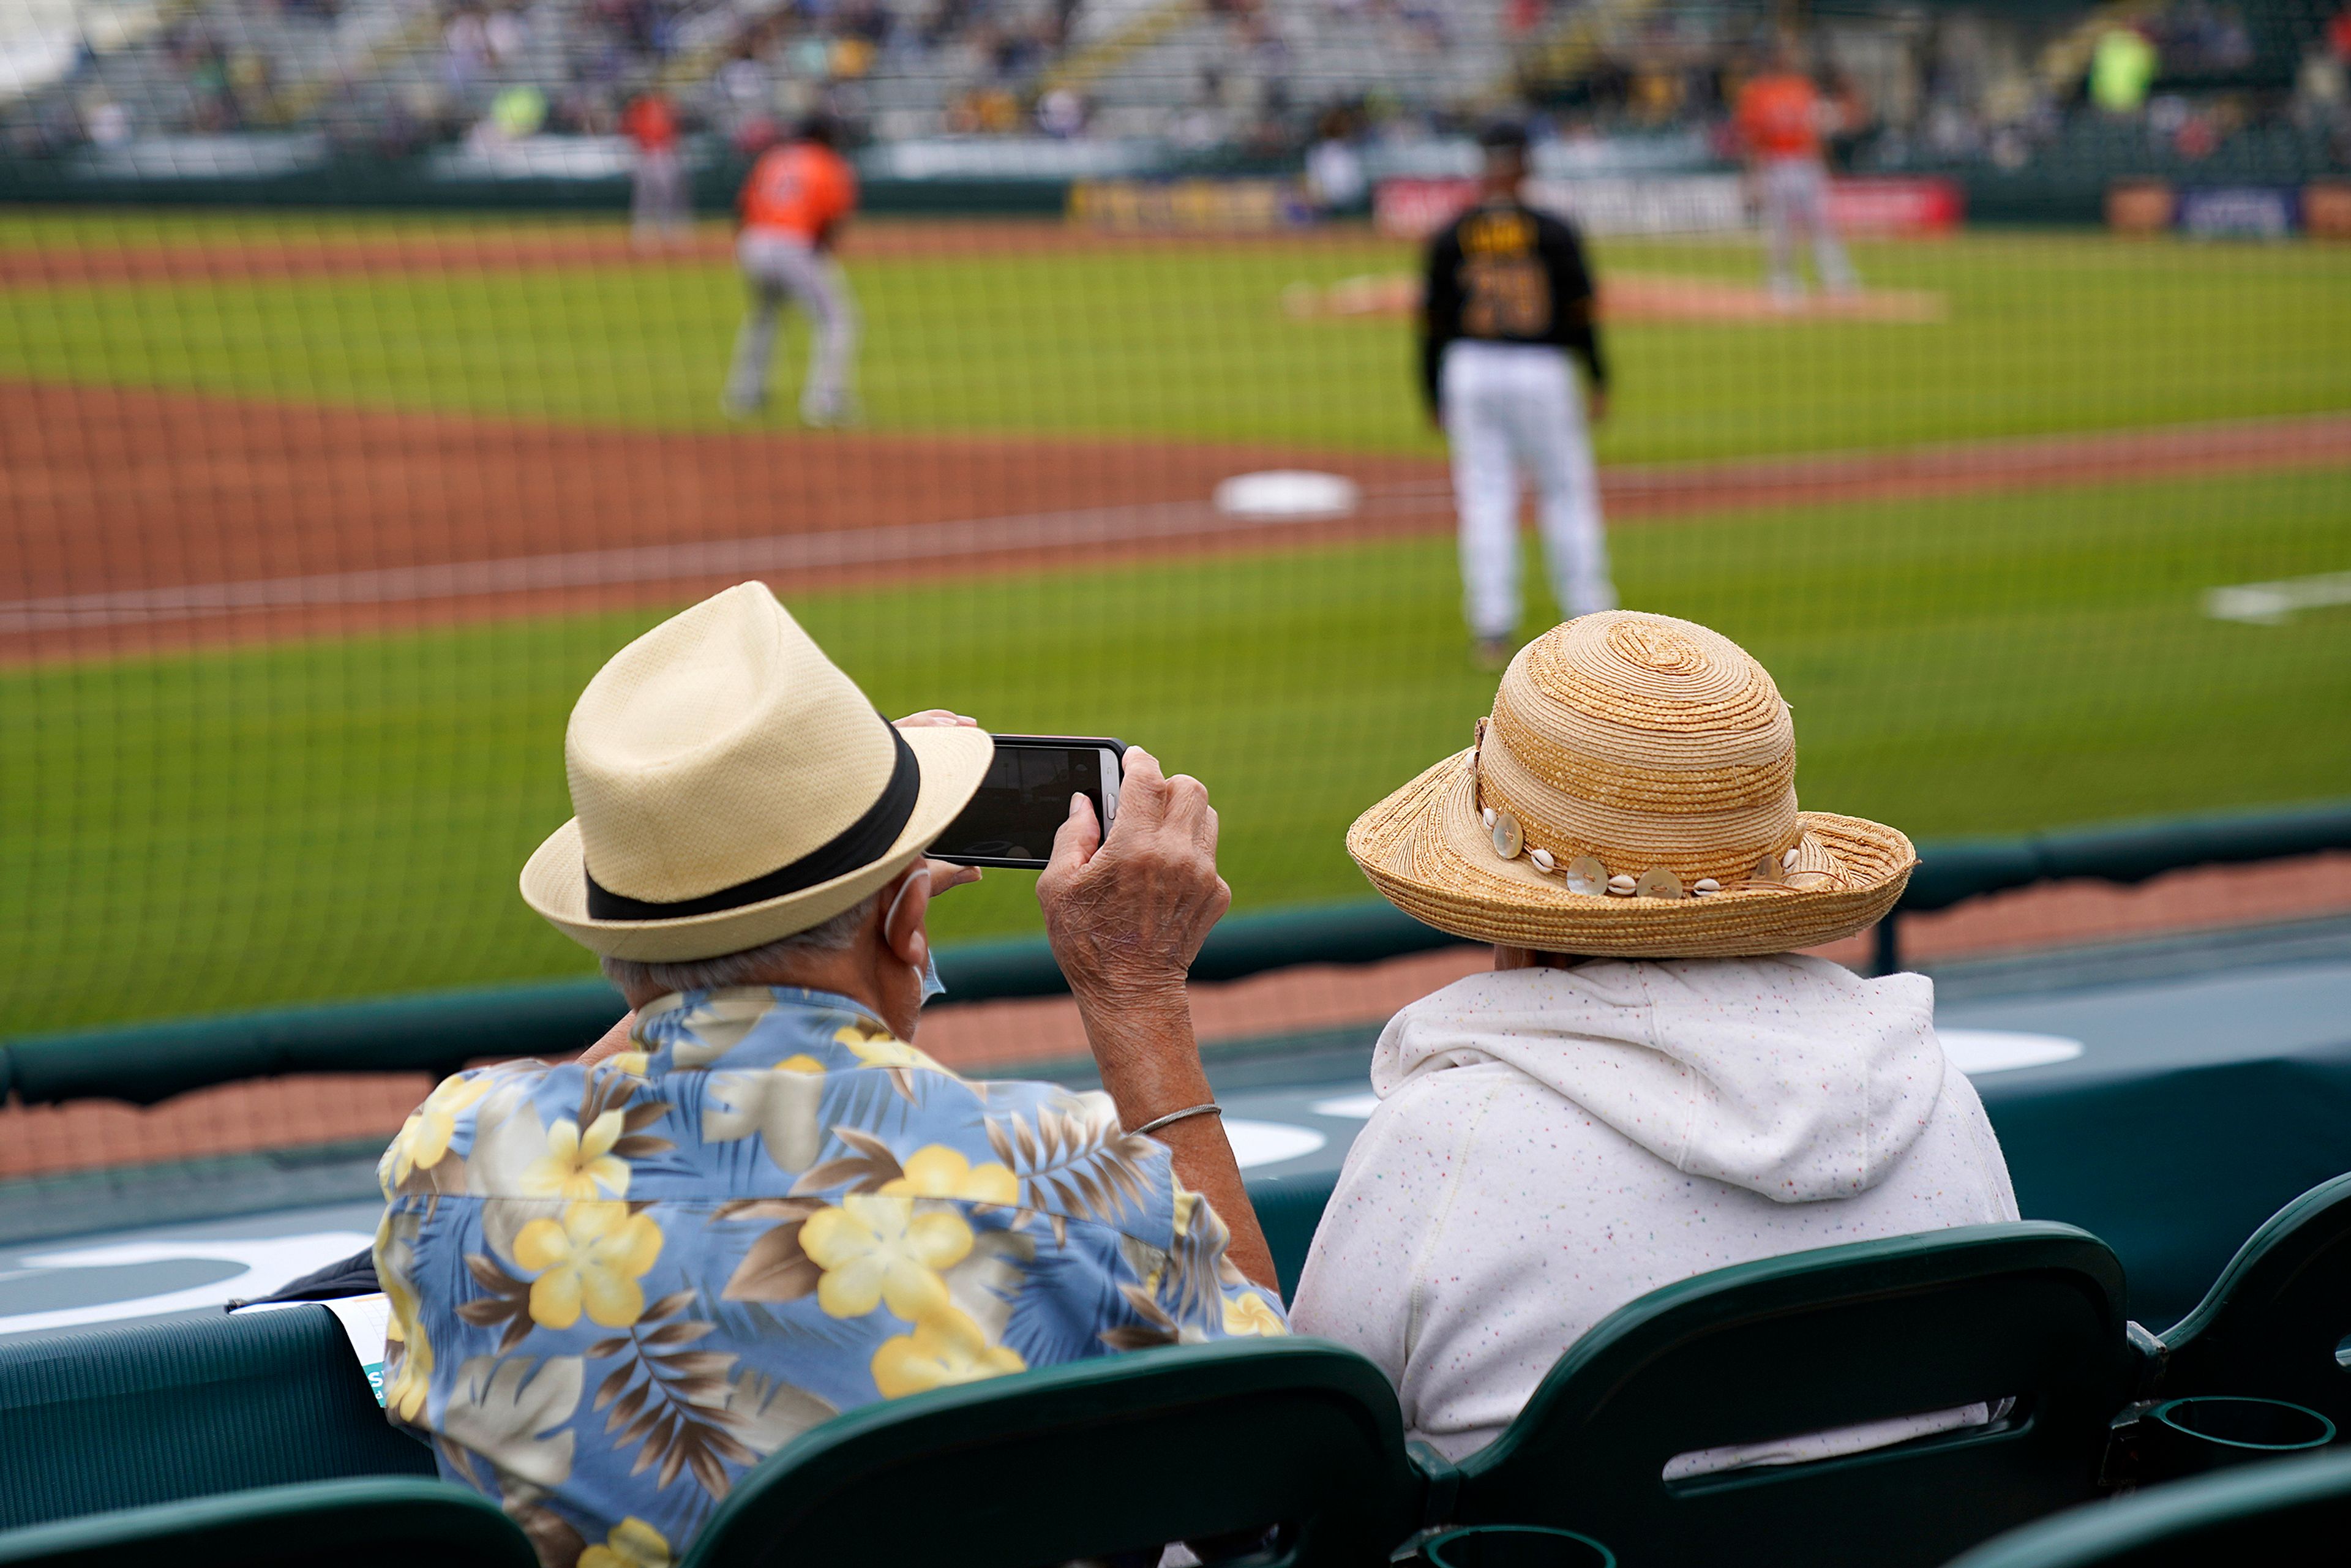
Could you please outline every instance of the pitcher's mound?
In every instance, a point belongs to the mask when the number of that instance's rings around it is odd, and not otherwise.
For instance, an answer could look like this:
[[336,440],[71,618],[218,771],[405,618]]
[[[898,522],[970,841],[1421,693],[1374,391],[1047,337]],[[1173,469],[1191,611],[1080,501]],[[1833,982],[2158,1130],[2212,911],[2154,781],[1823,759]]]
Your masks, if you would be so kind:
[[1602,315],[1612,319],[1688,320],[1763,320],[1815,318],[1906,322],[1943,320],[1948,311],[1943,295],[1928,291],[1860,288],[1836,293],[1814,291],[1779,297],[1761,287],[1711,279],[1647,275],[1624,275],[1604,279],[1601,287]]

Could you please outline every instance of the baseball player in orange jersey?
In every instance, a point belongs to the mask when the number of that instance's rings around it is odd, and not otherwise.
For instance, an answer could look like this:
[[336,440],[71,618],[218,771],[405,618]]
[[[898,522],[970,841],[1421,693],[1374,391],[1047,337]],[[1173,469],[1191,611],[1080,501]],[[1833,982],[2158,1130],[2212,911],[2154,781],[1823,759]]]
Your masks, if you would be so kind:
[[803,423],[815,427],[838,426],[852,418],[850,375],[856,329],[853,302],[832,250],[858,196],[854,173],[836,148],[837,134],[831,120],[819,116],[805,123],[793,141],[768,150],[758,159],[737,198],[743,218],[737,255],[750,294],[750,309],[740,330],[724,398],[725,411],[733,417],[750,418],[765,406],[778,317],[788,298],[810,318],[814,340],[799,406]]
[[1822,154],[1822,104],[1794,44],[1784,40],[1776,48],[1771,69],[1749,80],[1739,93],[1734,112],[1735,126],[1761,209],[1768,250],[1768,285],[1774,298],[1789,305],[1802,298],[1804,290],[1794,268],[1795,229],[1801,225],[1810,235],[1820,285],[1831,294],[1846,293],[1856,286],[1855,275],[1828,217],[1828,177]]
[[622,129],[636,147],[632,208],[633,243],[641,249],[678,242],[687,235],[691,222],[690,197],[679,145],[679,131],[674,110],[668,98],[656,89],[640,95],[628,105],[622,117]]

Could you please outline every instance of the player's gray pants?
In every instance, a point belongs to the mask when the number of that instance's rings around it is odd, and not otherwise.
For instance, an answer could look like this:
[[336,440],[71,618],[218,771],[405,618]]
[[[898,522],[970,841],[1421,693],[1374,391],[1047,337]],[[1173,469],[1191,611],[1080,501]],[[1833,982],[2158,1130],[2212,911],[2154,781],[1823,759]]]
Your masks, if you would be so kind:
[[1777,158],[1765,160],[1759,170],[1760,200],[1767,246],[1769,287],[1779,295],[1796,295],[1802,291],[1795,268],[1796,231],[1801,227],[1811,240],[1818,280],[1823,287],[1834,293],[1851,289],[1856,281],[1851,263],[1829,220],[1826,172],[1817,158]]
[[632,212],[633,236],[640,241],[684,233],[690,218],[686,177],[682,159],[675,148],[640,152],[633,177]]
[[1564,350],[1459,340],[1447,347],[1441,371],[1441,403],[1450,450],[1458,512],[1466,617],[1474,636],[1510,636],[1520,618],[1518,510],[1521,468],[1533,479],[1539,518],[1555,601],[1569,617],[1615,607],[1616,596],[1610,578],[1594,464],[1575,369]]
[[803,417],[820,423],[841,417],[847,411],[850,369],[856,334],[855,312],[846,280],[837,264],[805,243],[788,235],[747,230],[737,244],[738,262],[751,294],[751,308],[739,333],[726,395],[729,407],[747,412],[764,404],[780,308],[788,298],[808,313],[813,330],[813,344],[800,405]]

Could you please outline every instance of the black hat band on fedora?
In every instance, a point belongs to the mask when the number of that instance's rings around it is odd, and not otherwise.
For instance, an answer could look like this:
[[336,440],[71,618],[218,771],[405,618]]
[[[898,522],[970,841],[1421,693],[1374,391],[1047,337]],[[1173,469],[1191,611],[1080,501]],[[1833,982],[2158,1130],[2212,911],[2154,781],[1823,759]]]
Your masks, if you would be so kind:
[[820,884],[879,860],[892,848],[913,814],[920,792],[921,768],[913,751],[896,727],[885,725],[894,746],[894,761],[891,777],[872,806],[841,832],[807,854],[761,875],[695,898],[668,903],[633,899],[603,887],[586,871],[587,913],[597,920],[634,921],[678,919],[747,906]]

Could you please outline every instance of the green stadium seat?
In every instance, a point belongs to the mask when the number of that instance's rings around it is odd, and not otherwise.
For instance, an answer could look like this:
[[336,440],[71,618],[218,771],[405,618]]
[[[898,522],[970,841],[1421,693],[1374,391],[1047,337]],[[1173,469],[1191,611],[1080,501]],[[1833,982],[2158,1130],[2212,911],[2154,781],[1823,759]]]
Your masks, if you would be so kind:
[[2351,1456],[2332,1453],[2302,1459],[2277,1461],[2158,1486],[2095,1507],[2077,1509],[2010,1532],[1959,1558],[1949,1568],[2211,1568],[2215,1564],[2260,1564],[2263,1568],[2332,1568],[2345,1561],[2346,1536],[2351,1536]]
[[412,1568],[428,1561],[437,1568],[538,1568],[536,1555],[520,1530],[487,1500],[452,1485],[407,1479],[368,1479],[274,1487],[104,1513],[0,1532],[0,1568]]
[[31,1335],[0,1343],[0,1529],[260,1487],[360,1476],[432,1477],[436,1469],[429,1449],[387,1424],[336,1320],[320,1311],[287,1311]]
[[[1512,1425],[1487,1448],[1432,1473],[1429,1522],[1548,1524],[1587,1533],[1635,1561],[1702,1563],[1751,1561],[1758,1542],[1774,1542],[1774,1558],[1825,1568],[1936,1563],[2000,1531],[2096,1496],[2110,1419],[2133,1395],[2141,1365],[2126,1337],[2122,1267],[2101,1240],[2069,1226],[2022,1223],[1968,1228],[1791,1254],[1714,1271],[1651,1292],[1607,1318],[1570,1348]],[[1747,1468],[1667,1481],[1663,1471],[1677,1455],[2011,1398],[2014,1407],[1991,1424],[1812,1463]]]
[[2314,1408],[2351,1432],[2351,1376],[2337,1352],[2351,1333],[2351,1175],[2319,1185],[2281,1209],[2248,1239],[2194,1311],[2160,1336],[2166,1350],[2159,1385],[2163,1397],[2232,1394],[2283,1400]]
[[1298,1566],[1379,1563],[1419,1522],[1421,1479],[1405,1453],[1395,1395],[1374,1364],[1334,1344],[1276,1338],[1157,1349],[1065,1365],[887,1401],[841,1416],[799,1437],[758,1467],[717,1511],[688,1552],[684,1568],[780,1568],[783,1563],[955,1563],[957,1568],[1016,1568],[1158,1548],[1165,1542],[1250,1535],[1278,1522],[1285,1527],[1280,1551],[1266,1563]]

